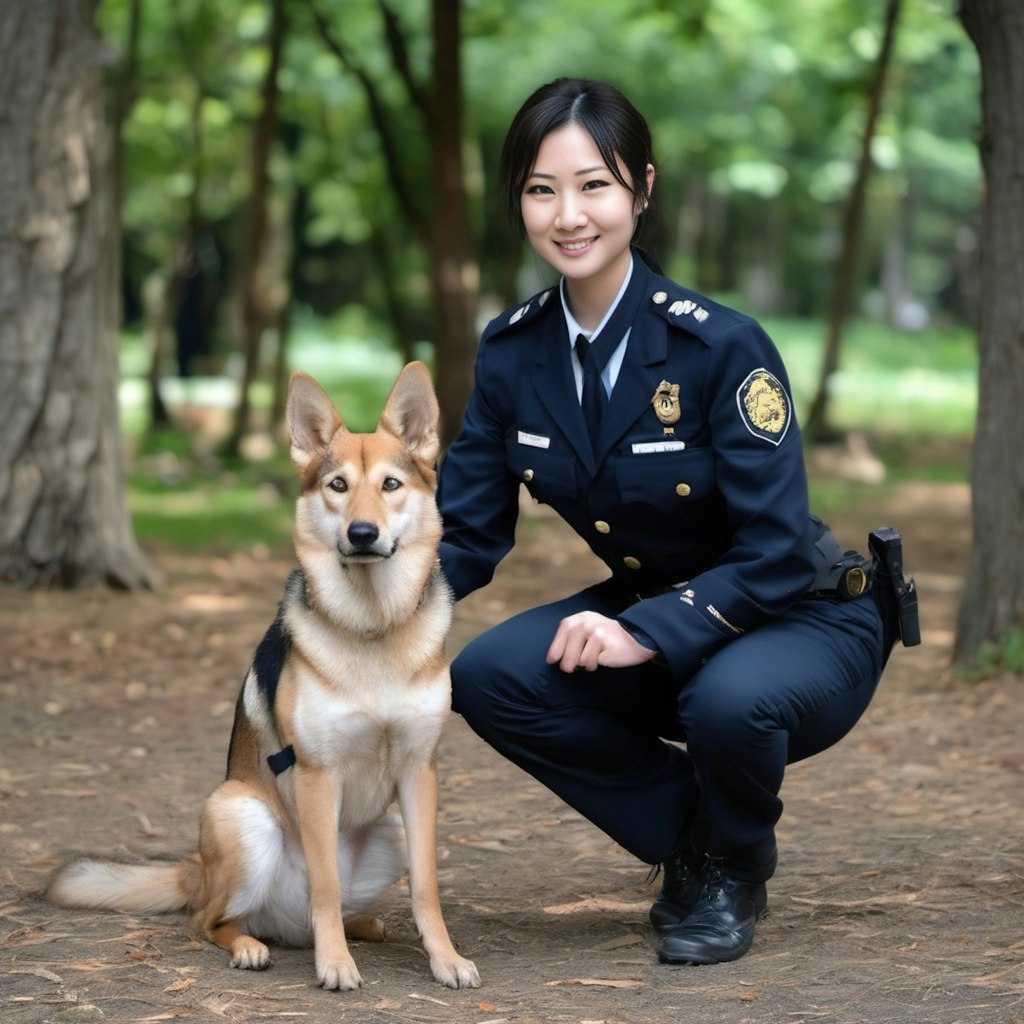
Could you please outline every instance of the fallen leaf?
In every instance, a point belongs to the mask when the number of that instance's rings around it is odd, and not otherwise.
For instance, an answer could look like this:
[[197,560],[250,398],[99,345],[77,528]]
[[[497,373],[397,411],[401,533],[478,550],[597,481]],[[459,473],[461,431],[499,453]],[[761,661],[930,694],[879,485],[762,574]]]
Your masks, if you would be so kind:
[[99,961],[76,961],[65,964],[65,967],[69,970],[84,972],[89,973],[106,971],[114,969],[115,965],[109,962]]
[[742,993],[739,997],[741,1001],[750,1002],[756,1001],[758,997],[757,993],[752,992],[748,993]]
[[9,973],[14,974],[33,975],[63,986],[63,979],[58,975],[50,971],[40,967],[33,968],[15,968]]
[[53,942],[57,939],[67,937],[66,933],[60,934],[47,931],[43,926],[19,929],[8,934],[2,941],[2,946],[26,946],[46,944]]
[[192,987],[195,982],[195,978],[184,978],[172,983],[163,989],[163,993],[176,993],[186,991]]
[[870,910],[874,907],[879,906],[903,905],[915,902],[920,898],[920,892],[915,892],[887,894],[858,899],[846,900],[824,899],[805,897],[793,895],[789,897],[794,903],[812,906],[824,906],[847,910],[863,909]]
[[644,981],[637,979],[602,979],[582,978],[580,979],[565,979],[547,982],[545,986],[595,986],[627,989],[632,988],[644,988]]
[[599,897],[588,897],[573,903],[543,907],[544,913],[560,916],[581,912],[604,911],[633,914],[640,912],[646,913],[649,906],[646,902],[634,903]]
[[634,934],[625,935],[593,947],[597,951],[613,951],[617,949],[637,944],[644,941],[642,936]]
[[432,1003],[443,1006],[448,1006],[450,1004],[439,999],[433,997],[421,995],[414,993],[410,993],[409,996],[410,999],[418,1000]]

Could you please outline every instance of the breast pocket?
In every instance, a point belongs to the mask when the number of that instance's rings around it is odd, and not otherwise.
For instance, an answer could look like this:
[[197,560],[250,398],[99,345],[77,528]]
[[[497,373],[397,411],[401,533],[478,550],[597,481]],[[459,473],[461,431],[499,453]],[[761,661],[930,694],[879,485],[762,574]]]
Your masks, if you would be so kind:
[[544,447],[525,444],[518,439],[517,432],[513,432],[506,440],[507,462],[510,472],[525,484],[531,495],[539,501],[545,503],[576,496],[578,492],[576,474],[577,464],[574,456]]
[[616,477],[623,502],[627,504],[646,504],[667,512],[677,513],[700,505],[716,492],[713,455],[710,448],[694,448],[679,452],[663,452],[636,454],[629,448],[620,456],[616,469]]

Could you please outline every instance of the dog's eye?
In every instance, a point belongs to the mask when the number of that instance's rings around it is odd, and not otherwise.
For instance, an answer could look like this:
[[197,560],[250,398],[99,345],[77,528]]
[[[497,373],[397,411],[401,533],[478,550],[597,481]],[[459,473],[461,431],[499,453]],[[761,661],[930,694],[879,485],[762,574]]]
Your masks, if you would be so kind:
[[337,493],[344,493],[347,489],[347,484],[344,479],[339,476],[334,478],[329,481],[328,486]]
[[388,477],[383,481],[382,489],[386,492],[394,491],[402,486],[401,481],[393,477]]

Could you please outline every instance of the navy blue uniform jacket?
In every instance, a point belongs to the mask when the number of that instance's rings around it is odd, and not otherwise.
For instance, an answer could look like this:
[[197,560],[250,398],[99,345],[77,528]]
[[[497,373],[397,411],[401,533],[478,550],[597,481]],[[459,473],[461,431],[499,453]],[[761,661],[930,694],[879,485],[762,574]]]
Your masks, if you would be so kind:
[[556,287],[493,319],[482,336],[462,431],[442,462],[438,495],[445,526],[441,549],[442,568],[458,599],[486,583],[514,542],[520,485],[560,514],[606,564],[623,595],[640,595],[619,614],[619,621],[645,644],[658,650],[676,679],[686,681],[719,647],[782,614],[806,593],[815,579],[822,525],[809,514],[803,453],[785,369],[774,344],[756,321],[655,274],[635,257],[634,274],[643,274],[645,290],[596,444],[591,446],[576,391],[564,316]]

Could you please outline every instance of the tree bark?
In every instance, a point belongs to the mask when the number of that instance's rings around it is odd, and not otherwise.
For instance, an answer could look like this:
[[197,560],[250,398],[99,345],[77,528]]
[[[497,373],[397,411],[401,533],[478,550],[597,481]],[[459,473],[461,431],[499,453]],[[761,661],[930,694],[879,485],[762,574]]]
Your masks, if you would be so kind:
[[471,388],[476,340],[474,320],[479,283],[479,264],[469,220],[463,164],[460,0],[432,0],[433,74],[430,130],[434,197],[430,260],[437,393],[441,411],[441,437],[444,445],[452,441],[461,427],[462,415]]
[[261,268],[268,235],[270,178],[269,169],[271,152],[277,136],[278,122],[278,79],[287,27],[284,0],[271,0],[271,18],[268,43],[270,57],[263,83],[261,109],[254,131],[251,158],[250,188],[238,286],[240,311],[243,369],[231,432],[225,444],[225,454],[235,458],[239,453],[242,440],[249,429],[251,416],[251,388],[257,377],[262,335],[269,323],[267,305],[263,302]]
[[884,34],[869,90],[868,107],[857,170],[844,213],[841,237],[841,251],[835,274],[834,292],[829,312],[825,350],[817,387],[803,430],[805,441],[809,443],[826,439],[830,431],[828,420],[829,381],[838,367],[842,337],[856,291],[857,271],[867,189],[872,169],[871,150],[884,94],[886,77],[891,63],[902,0],[887,0]]
[[125,503],[118,412],[117,296],[111,261],[120,243],[112,214],[110,151],[103,114],[101,46],[94,22],[94,0],[8,0],[0,6],[0,118],[4,139],[0,152],[0,411],[0,582],[22,586],[78,586],[106,584],[129,589],[154,582],[154,577],[135,541]]
[[1024,352],[1024,290],[1021,277],[1024,264],[1024,8],[1018,0],[960,0],[959,17],[978,52],[981,66],[981,128],[979,146],[986,184],[980,237],[979,352],[978,408],[971,473],[974,537],[966,583],[958,620],[954,656],[961,663],[972,662],[983,642],[998,642],[1011,628],[1024,626]]

